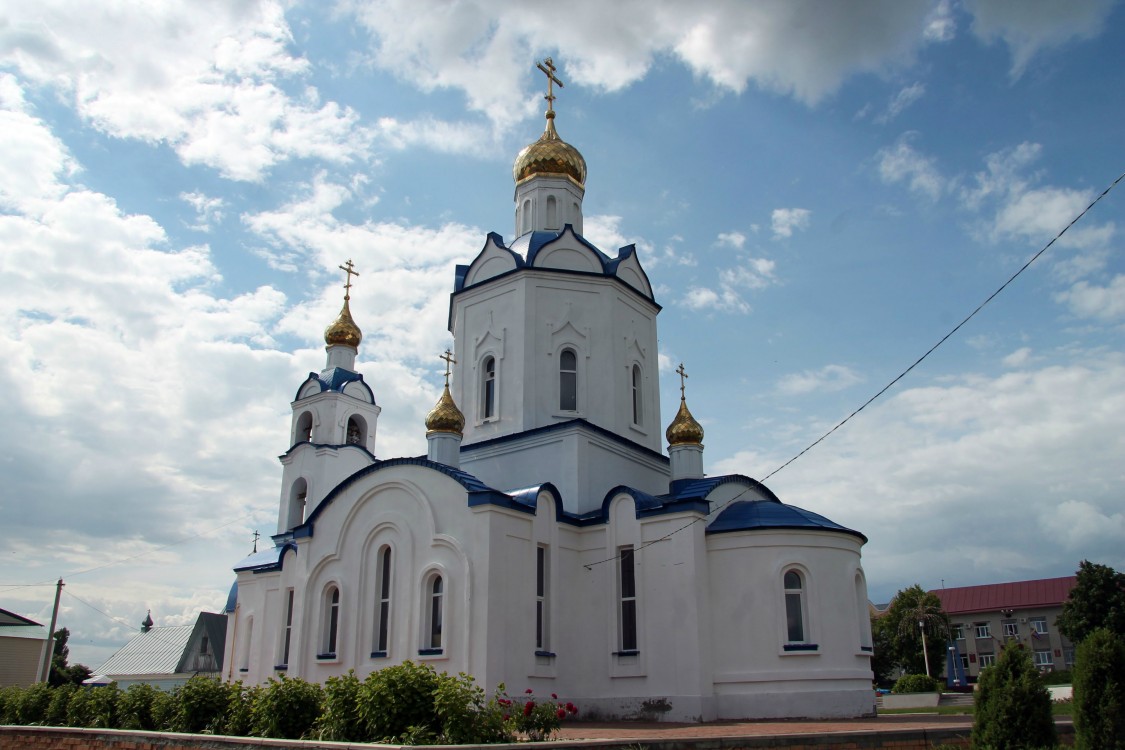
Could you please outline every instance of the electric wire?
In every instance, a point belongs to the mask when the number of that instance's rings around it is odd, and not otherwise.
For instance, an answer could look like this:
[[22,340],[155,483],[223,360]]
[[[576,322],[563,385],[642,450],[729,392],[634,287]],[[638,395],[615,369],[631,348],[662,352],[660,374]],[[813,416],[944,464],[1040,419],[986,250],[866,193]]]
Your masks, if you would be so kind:
[[122,625],[131,630],[136,629],[136,626],[125,621],[119,618],[109,614],[87,601],[69,591],[64,588],[63,593],[75,599],[87,607],[115,622]]
[[[905,377],[974,317],[1049,249],[1075,224],[1125,178],[1124,171],[1050,240],[968,315],[904,370],[860,406],[809,445],[759,480],[763,483],[806,454],[851,420]],[[633,550],[634,554],[650,546],[667,540],[673,536],[709,518],[745,495],[751,488],[746,488],[702,517],[696,518],[663,536],[640,545]],[[618,560],[622,555],[618,554],[603,560],[583,565],[586,570],[591,570],[595,566]]]

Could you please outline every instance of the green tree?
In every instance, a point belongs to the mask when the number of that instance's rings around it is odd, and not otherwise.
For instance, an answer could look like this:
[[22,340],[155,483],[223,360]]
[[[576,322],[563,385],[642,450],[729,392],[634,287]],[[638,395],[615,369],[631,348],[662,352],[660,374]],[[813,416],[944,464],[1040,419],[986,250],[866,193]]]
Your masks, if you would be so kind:
[[1099,628],[1088,635],[1078,647],[1073,681],[1076,746],[1081,750],[1125,750],[1125,637],[1104,628]]
[[53,687],[68,684],[80,685],[91,676],[92,672],[89,668],[82,664],[68,665],[69,648],[68,643],[70,633],[68,629],[64,627],[54,631],[54,644],[48,683]]
[[[931,676],[941,675],[944,667],[946,650],[950,632],[949,618],[942,608],[941,601],[935,594],[924,591],[920,585],[916,584],[898,592],[892,600],[886,611],[873,622],[873,634],[878,665],[885,665],[887,655],[892,665],[902,669],[909,674],[925,674],[927,655],[930,667],[929,672]],[[922,631],[926,636],[926,656],[922,653]],[[880,656],[878,652],[880,645],[890,653]]]
[[1056,622],[1060,632],[1075,643],[1079,643],[1097,628],[1104,627],[1119,635],[1125,635],[1125,575],[1110,567],[1083,560],[1077,572],[1077,582],[1063,606],[1063,610]]
[[1020,643],[1012,642],[1003,648],[996,664],[982,671],[974,696],[975,714],[972,736],[972,747],[993,750],[1018,750],[1055,747],[1057,740],[1052,711],[1050,695],[1032,661],[1030,654]]

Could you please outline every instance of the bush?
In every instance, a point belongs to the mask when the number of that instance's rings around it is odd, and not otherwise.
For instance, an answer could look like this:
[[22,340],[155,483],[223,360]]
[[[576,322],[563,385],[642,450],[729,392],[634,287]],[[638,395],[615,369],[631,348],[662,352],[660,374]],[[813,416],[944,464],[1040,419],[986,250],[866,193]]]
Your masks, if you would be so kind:
[[46,718],[53,691],[46,682],[33,684],[20,692],[19,701],[16,710],[16,723],[24,725],[42,724]]
[[175,691],[168,692],[157,690],[152,700],[151,707],[151,715],[155,731],[176,731],[175,724],[178,711],[178,697]]
[[252,735],[254,725],[254,719],[253,710],[262,689],[257,686],[246,687],[239,681],[227,685],[228,693],[228,707],[221,727],[218,731],[226,735],[243,737]]
[[438,675],[432,666],[407,660],[401,664],[384,668],[370,674],[359,688],[359,714],[366,728],[370,740],[396,742],[409,734],[411,740],[436,739],[442,729],[434,705],[434,694],[438,687]]
[[924,674],[909,674],[901,677],[894,685],[891,692],[895,694],[914,693],[921,693],[934,692],[940,689],[940,684],[938,680]]
[[121,695],[118,700],[118,724],[120,729],[127,729],[151,731],[159,728],[153,716],[153,705],[160,690],[148,684],[138,683],[129,686]]
[[79,688],[74,683],[65,683],[53,689],[53,694],[49,703],[45,719],[45,723],[52,726],[69,726],[68,712],[70,700]]
[[1044,684],[1049,686],[1058,685],[1070,685],[1073,681],[1073,674],[1071,670],[1064,669],[1062,670],[1053,670],[1041,672]]
[[222,725],[229,703],[229,692],[226,685],[215,678],[196,675],[173,691],[174,701],[174,710],[169,727],[172,731],[192,733],[213,732]]
[[457,677],[442,673],[439,677],[439,684],[434,697],[435,710],[442,728],[440,741],[444,744],[484,744],[512,742],[515,738],[515,724],[511,716],[512,712],[503,708],[497,699],[487,700],[483,689],[476,684],[471,676],[461,672]]
[[307,736],[321,714],[323,702],[323,690],[319,684],[307,682],[299,678],[288,678],[283,675],[277,680],[271,678],[257,696],[252,709],[254,733],[259,736],[284,739],[301,739]]
[[23,689],[17,686],[0,687],[0,724],[18,724],[18,711],[22,696]]
[[975,718],[972,733],[972,747],[998,750],[1043,747],[1054,747],[1057,742],[1050,696],[1026,649],[1016,642],[1004,647],[995,665],[984,670],[981,674],[975,696]]
[[368,739],[366,727],[359,710],[359,699],[361,683],[351,669],[346,675],[328,678],[324,687],[324,709],[317,726],[317,734],[319,739],[325,740],[351,742],[362,742]]
[[1099,628],[1090,633],[1078,648],[1074,676],[1074,718],[1076,745],[1080,750],[1125,750],[1125,639],[1105,628]]

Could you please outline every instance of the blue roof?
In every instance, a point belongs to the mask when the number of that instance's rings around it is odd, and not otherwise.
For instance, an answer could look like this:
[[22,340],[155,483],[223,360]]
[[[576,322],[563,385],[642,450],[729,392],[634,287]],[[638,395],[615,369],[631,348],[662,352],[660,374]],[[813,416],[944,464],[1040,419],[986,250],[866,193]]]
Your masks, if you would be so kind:
[[237,578],[232,584],[227,599],[224,611],[228,613],[234,612],[237,602],[238,582],[237,584]]
[[359,382],[366,391],[372,404],[374,401],[373,393],[368,385],[364,381],[362,374],[340,367],[336,367],[321,373],[310,372],[308,378],[300,384],[294,400],[299,400],[301,391],[308,382],[314,381],[319,384],[321,392],[330,391],[342,393],[345,387],[351,382]]
[[795,506],[787,505],[777,500],[742,500],[733,502],[723,509],[707,527],[707,533],[784,529],[821,530],[846,533],[858,537],[866,543],[867,539],[862,533],[842,526],[820,515]]
[[271,548],[261,550],[246,557],[234,567],[235,572],[246,571],[261,572],[273,570],[280,570],[282,566],[282,559],[286,550],[291,549],[296,551],[296,545],[291,542],[278,544]]

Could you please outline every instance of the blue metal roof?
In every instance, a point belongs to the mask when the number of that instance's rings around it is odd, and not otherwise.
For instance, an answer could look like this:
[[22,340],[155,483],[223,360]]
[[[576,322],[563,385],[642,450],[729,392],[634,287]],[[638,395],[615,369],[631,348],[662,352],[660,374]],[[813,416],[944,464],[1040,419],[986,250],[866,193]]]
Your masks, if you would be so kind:
[[232,584],[227,599],[224,611],[228,613],[234,612],[237,602],[238,582],[237,584],[237,578]]
[[310,372],[308,378],[300,384],[294,400],[299,400],[301,391],[308,382],[315,381],[320,387],[320,392],[330,391],[342,393],[344,388],[350,383],[359,382],[368,394],[371,403],[374,403],[374,396],[370,388],[364,381],[363,374],[340,367],[336,367],[321,373]]
[[720,512],[716,518],[707,526],[706,533],[720,533],[742,531],[786,529],[809,529],[839,532],[856,536],[866,543],[867,539],[862,533],[842,526],[818,514],[795,506],[787,505],[776,500],[741,500],[733,502]]

